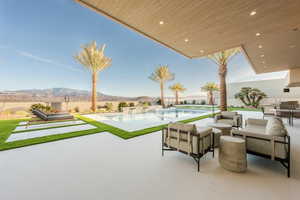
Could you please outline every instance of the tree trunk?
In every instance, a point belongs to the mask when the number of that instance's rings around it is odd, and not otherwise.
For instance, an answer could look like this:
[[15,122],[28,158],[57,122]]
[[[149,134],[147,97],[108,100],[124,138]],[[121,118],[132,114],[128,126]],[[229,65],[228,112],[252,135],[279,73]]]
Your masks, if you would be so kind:
[[175,94],[176,100],[175,104],[178,105],[179,104],[178,91],[176,91]]
[[161,97],[161,104],[163,108],[165,108],[164,95],[164,83],[162,82],[160,83]]
[[208,97],[209,95],[208,99],[208,103],[209,105],[213,105],[213,95],[212,91],[208,91]]
[[91,108],[93,112],[96,112],[97,96],[97,88],[96,90],[97,84],[97,74],[98,73],[94,72],[92,74],[92,91]]
[[222,111],[226,111],[227,109],[227,97],[226,82],[227,68],[226,64],[223,64],[219,65],[219,71],[220,87],[220,110]]

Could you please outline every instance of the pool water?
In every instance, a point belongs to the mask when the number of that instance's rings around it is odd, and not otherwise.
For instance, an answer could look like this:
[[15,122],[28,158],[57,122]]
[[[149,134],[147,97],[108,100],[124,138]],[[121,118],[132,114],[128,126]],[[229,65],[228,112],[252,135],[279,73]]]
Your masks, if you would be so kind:
[[151,127],[160,125],[165,124],[171,122],[179,121],[196,117],[209,114],[212,112],[205,110],[171,109],[162,109],[155,111],[150,111],[145,113],[125,114],[121,113],[115,114],[96,114],[84,115],[87,117],[116,127],[128,131],[133,131]]

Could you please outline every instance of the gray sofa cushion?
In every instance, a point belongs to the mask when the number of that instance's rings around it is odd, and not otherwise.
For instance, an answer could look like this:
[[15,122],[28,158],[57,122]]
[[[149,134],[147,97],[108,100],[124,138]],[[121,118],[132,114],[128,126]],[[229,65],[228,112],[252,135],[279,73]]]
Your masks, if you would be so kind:
[[228,124],[232,126],[234,125],[234,121],[231,119],[220,119],[216,122],[219,123],[221,123]]
[[221,113],[223,119],[234,119],[232,118],[238,114],[237,112],[223,111]]

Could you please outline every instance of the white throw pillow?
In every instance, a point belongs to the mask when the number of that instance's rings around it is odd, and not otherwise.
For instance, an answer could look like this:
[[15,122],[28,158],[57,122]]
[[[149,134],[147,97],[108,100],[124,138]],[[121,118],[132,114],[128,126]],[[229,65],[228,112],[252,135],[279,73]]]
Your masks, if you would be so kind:
[[266,127],[266,133],[267,135],[280,136],[284,136],[288,133],[287,132],[281,120],[280,120],[276,118],[272,118],[268,120]]

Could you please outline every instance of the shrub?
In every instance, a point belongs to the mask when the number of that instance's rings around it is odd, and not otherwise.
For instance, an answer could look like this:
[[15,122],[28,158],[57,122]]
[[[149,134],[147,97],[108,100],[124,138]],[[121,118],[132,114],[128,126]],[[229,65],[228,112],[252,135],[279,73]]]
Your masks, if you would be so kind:
[[187,104],[187,102],[188,101],[184,100],[183,104]]
[[141,102],[141,104],[143,107],[147,107],[151,105],[150,102]]
[[35,104],[31,105],[30,109],[31,113],[32,111],[37,109],[42,111],[49,112],[51,111],[51,107],[50,106],[46,106],[42,104],[38,103],[39,104]]
[[196,104],[196,100],[194,100],[193,99],[192,104]]
[[134,107],[136,105],[132,102],[130,102],[129,105],[129,107]]
[[113,109],[113,104],[111,103],[107,103],[106,102],[105,107],[107,111],[112,111]]
[[77,105],[74,109],[75,112],[79,113],[80,111],[79,107]]
[[32,104],[30,108],[30,112],[31,111],[38,109],[43,109],[45,106],[43,104],[37,103],[39,104]]
[[159,99],[155,102],[159,105],[161,105],[161,99]]
[[201,105],[205,105],[206,103],[206,101],[205,100],[201,100],[200,103]]
[[125,102],[120,102],[118,106],[118,109],[120,113],[122,111],[122,107],[128,107],[128,104]]

